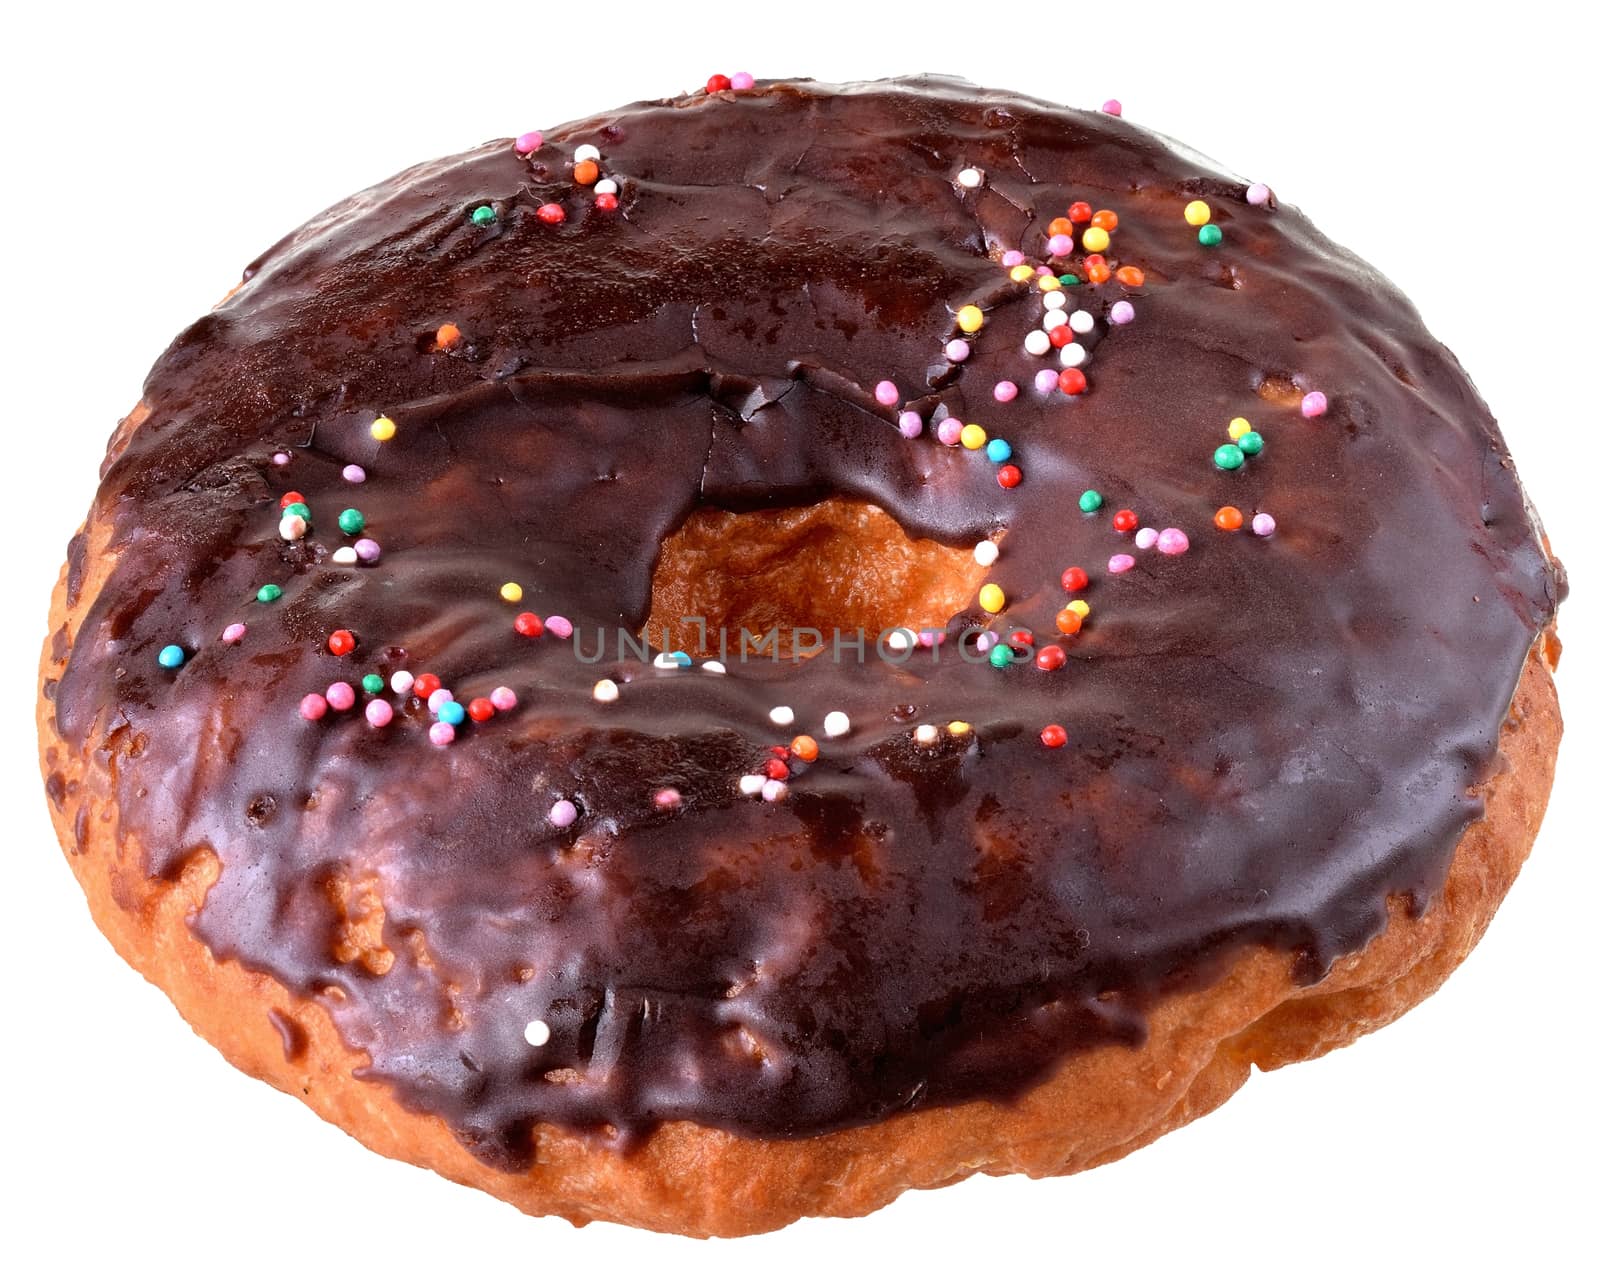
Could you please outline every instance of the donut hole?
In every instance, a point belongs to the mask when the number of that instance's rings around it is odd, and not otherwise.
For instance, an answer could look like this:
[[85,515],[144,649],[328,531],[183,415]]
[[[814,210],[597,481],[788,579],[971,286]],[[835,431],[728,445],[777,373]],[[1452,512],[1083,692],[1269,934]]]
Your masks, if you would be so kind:
[[742,633],[761,639],[776,631],[778,657],[802,657],[830,648],[837,632],[845,641],[864,631],[870,651],[880,636],[897,628],[943,629],[950,618],[967,606],[987,575],[968,549],[911,537],[892,516],[868,502],[835,498],[806,506],[739,512],[699,507],[664,541],[652,581],[652,608],[643,633],[655,649],[684,651],[696,658],[739,654]]

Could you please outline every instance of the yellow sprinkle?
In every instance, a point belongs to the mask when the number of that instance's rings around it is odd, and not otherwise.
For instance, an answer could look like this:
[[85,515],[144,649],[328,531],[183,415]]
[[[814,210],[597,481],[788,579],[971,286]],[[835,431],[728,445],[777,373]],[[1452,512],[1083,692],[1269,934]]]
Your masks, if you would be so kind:
[[988,583],[981,588],[978,594],[978,603],[987,613],[998,614],[1004,609],[1006,601],[1005,593],[997,584]]
[[1049,292],[1058,288],[1060,283],[1058,277],[1052,274],[1041,274],[1037,279],[1037,283],[1038,287],[1041,292]]
[[1080,600],[1073,600],[1067,604],[1066,608],[1077,615],[1081,619],[1087,617],[1091,611],[1090,607],[1087,602]]
[[1110,245],[1110,235],[1104,228],[1091,226],[1082,233],[1081,244],[1086,250],[1096,253],[1103,252]]
[[518,603],[523,597],[523,588],[517,582],[506,582],[500,589],[500,595],[502,599],[510,603]]
[[1185,220],[1189,225],[1198,227],[1207,224],[1211,218],[1211,211],[1209,206],[1205,201],[1195,200],[1186,205],[1184,211]]
[[957,325],[965,333],[975,333],[983,327],[984,317],[982,310],[977,305],[969,304],[959,309],[956,316]]
[[1242,417],[1235,417],[1230,422],[1228,428],[1230,439],[1236,441],[1252,430],[1251,425],[1248,420]]
[[1020,264],[1010,269],[1010,277],[1012,281],[1019,283],[1026,283],[1034,274],[1034,269],[1026,264]]
[[369,427],[371,437],[380,442],[386,442],[394,438],[397,430],[396,424],[386,416],[379,416]]
[[963,736],[971,731],[971,725],[967,722],[956,720],[948,723],[947,727],[947,731],[956,736]]
[[962,427],[960,434],[960,443],[969,450],[976,450],[983,447],[987,439],[987,433],[979,424],[969,423]]

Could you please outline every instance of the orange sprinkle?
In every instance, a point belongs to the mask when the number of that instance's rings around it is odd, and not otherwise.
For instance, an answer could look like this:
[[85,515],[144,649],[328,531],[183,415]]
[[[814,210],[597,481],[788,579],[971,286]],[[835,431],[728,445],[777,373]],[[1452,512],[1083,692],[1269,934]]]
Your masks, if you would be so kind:
[[575,182],[585,186],[592,185],[599,178],[599,168],[593,160],[583,160],[574,165],[572,175]]
[[1226,531],[1234,531],[1242,527],[1243,521],[1243,515],[1238,508],[1231,506],[1224,506],[1215,513],[1214,523],[1218,529]]
[[813,761],[818,757],[819,751],[818,745],[814,738],[807,735],[800,735],[793,739],[790,745],[790,750],[801,759],[808,762]]
[[462,337],[461,332],[455,324],[447,322],[437,328],[435,338],[436,350],[448,350],[458,345]]
[[1077,612],[1064,608],[1056,615],[1055,622],[1057,629],[1065,635],[1075,635],[1080,631],[1082,624],[1082,618]]
[[1073,231],[1073,223],[1066,217],[1057,217],[1048,224],[1047,233],[1051,237],[1060,234],[1071,235]]
[[1135,266],[1121,266],[1116,272],[1116,277],[1119,282],[1130,287],[1138,287],[1144,285],[1145,275],[1141,269]]
[[1086,273],[1091,282],[1097,284],[1103,284],[1111,278],[1112,273],[1110,268],[1100,255],[1091,255],[1085,262]]
[[1102,209],[1094,212],[1091,221],[1091,225],[1109,231],[1114,230],[1118,224],[1118,216],[1114,211],[1107,209]]

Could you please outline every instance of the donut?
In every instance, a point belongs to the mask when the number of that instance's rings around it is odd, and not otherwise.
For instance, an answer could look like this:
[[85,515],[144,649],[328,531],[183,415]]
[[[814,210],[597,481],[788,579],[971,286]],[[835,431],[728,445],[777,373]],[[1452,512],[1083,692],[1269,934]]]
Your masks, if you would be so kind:
[[933,77],[833,86],[738,77],[414,167],[331,207],[258,257],[223,301],[175,338],[110,442],[99,488],[53,597],[38,701],[42,776],[59,838],[100,929],[234,1065],[297,1097],[367,1145],[538,1213],[695,1235],[753,1234],[811,1215],[855,1215],[976,1173],[1065,1174],[1113,1160],[1221,1104],[1251,1073],[1322,1054],[1392,1020],[1436,988],[1478,939],[1527,854],[1545,808],[1559,736],[1554,619],[1566,587],[1493,420],[1465,374],[1391,283],[1325,238],[1280,198],[1123,119]]

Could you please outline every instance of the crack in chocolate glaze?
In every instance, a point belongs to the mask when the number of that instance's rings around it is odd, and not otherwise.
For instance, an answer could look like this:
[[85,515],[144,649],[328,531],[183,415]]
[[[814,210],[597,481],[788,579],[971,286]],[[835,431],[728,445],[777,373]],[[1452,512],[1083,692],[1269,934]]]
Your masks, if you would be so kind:
[[[1307,981],[1376,934],[1392,893],[1426,904],[1470,820],[1524,656],[1562,592],[1494,423],[1465,376],[1393,287],[1284,207],[1247,205],[1244,185],[1129,123],[939,79],[829,87],[797,82],[631,107],[555,130],[531,161],[504,140],[409,170],[321,214],[254,262],[237,292],[178,337],[148,378],[148,417],[109,458],[94,516],[111,528],[116,565],[78,634],[55,697],[62,734],[114,768],[121,826],[160,877],[210,847],[221,869],[191,928],[212,951],[323,1000],[344,1038],[408,1106],[442,1116],[481,1159],[511,1168],[528,1162],[537,1120],[635,1140],[672,1118],[768,1137],[811,1135],[915,1107],[1014,1096],[1075,1049],[1141,1039],[1141,1012],[1163,993],[1204,982],[1250,942],[1294,954]],[[519,636],[498,584],[521,582],[525,608],[637,633],[648,614],[657,548],[699,503],[746,511],[834,497],[876,502],[911,534],[958,547],[1006,531],[992,576],[1013,602],[1004,622],[1053,638],[1063,567],[1087,565],[1093,614],[1058,672],[973,665],[919,650],[905,665],[751,662],[722,677],[631,660],[584,666],[556,636]],[[1138,319],[1099,336],[1083,397],[1037,396],[1022,337],[1039,323],[1038,292],[1009,281],[991,252],[1043,253],[1044,225],[1078,198],[1120,213],[1113,260],[1141,265],[1150,283],[1072,290],[1094,316],[1129,295]],[[463,699],[511,685],[521,705],[437,748],[416,698],[379,730],[354,713],[303,722],[301,695],[396,668],[435,672]],[[901,437],[870,391],[879,378],[1009,440],[1026,481],[1004,490],[982,454]],[[778,702],[817,738],[826,712],[845,710],[854,728],[793,777],[782,804],[742,799],[735,783],[766,760]],[[1192,548],[1108,577],[1106,557],[1132,548],[1108,517],[1125,504],[1149,526],[1187,529]],[[611,213],[567,179],[573,148],[592,141],[622,189]],[[384,553],[376,565],[332,562],[342,507],[359,507]],[[1240,413],[1266,436],[1266,451],[1227,474],[1210,457]],[[944,363],[956,307],[978,300],[989,312],[966,363]],[[1261,393],[1288,377],[1331,400],[1315,422]],[[1271,539],[1211,528],[1222,504],[1277,515]],[[306,494],[314,529],[295,544],[277,536],[281,493]],[[1181,211],[1198,194],[1211,202],[1225,242],[1202,249]],[[974,727],[921,748],[909,719]],[[448,321],[464,336],[445,352],[420,339]],[[1071,745],[1044,750],[1038,729],[1065,724]],[[353,656],[327,652],[335,627],[358,638]],[[155,660],[168,643],[193,655],[175,672]],[[1092,485],[1108,506],[1082,516],[1074,500]],[[381,447],[367,431],[378,413],[399,425]],[[580,816],[562,830],[547,815],[565,797]],[[614,704],[590,696],[602,675],[622,685]],[[976,192],[954,184],[968,164],[988,175]],[[1001,377],[1024,388],[1008,405],[989,394]],[[569,216],[549,226],[534,211],[552,200]]]

